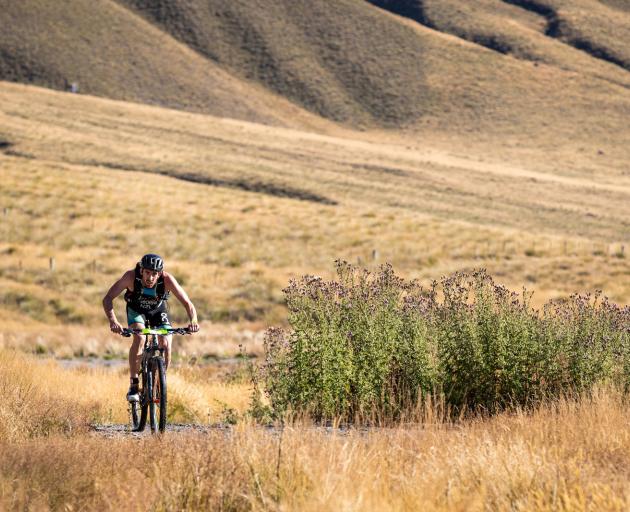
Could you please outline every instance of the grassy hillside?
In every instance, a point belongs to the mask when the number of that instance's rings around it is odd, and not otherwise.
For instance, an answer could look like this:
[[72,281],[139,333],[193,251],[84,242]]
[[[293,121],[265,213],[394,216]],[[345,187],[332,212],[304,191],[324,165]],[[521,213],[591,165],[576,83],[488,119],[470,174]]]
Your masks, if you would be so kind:
[[[119,0],[94,4],[79,0],[66,9],[49,0],[32,0],[9,3],[0,13],[4,30],[0,36],[0,78],[63,88],[66,82],[78,81],[82,92],[255,121],[327,130],[332,129],[301,109],[349,126],[371,129],[405,130],[418,141],[439,135],[456,145],[478,140],[495,147],[550,152],[563,159],[574,155],[589,162],[601,151],[617,165],[627,157],[626,122],[630,106],[628,71],[567,43],[568,38],[588,40],[625,60],[623,46],[615,41],[624,39],[627,15],[621,10],[585,0],[577,8],[557,1],[542,10],[559,15],[563,32],[555,38],[545,34],[549,20],[528,3],[525,7],[493,0],[463,4],[446,0],[423,2],[382,2],[378,5],[421,5],[425,25],[397,16],[361,0],[323,1],[245,1]],[[506,46],[503,53],[486,49],[483,45]]]
[[[608,145],[610,134],[619,133],[628,111],[628,91],[624,87],[630,84],[627,72],[543,35],[544,17],[502,2],[465,3],[463,7],[451,1],[421,2],[426,13],[439,12],[445,19],[466,20],[473,30],[496,40],[516,26],[514,42],[537,56],[537,63],[516,61],[480,46],[465,44],[462,39],[443,36],[449,28],[430,23],[432,29],[394,17],[364,1],[348,0],[332,3],[321,1],[259,2],[254,10],[249,2],[200,2],[124,0],[126,4],[170,34],[237,75],[257,82],[325,117],[353,125],[413,128],[421,136],[438,132],[475,139],[491,138],[531,147],[549,144],[551,132],[554,147],[571,145],[572,152],[582,145],[592,154],[594,141]],[[619,140],[605,149],[615,151],[621,144]],[[588,118],[597,118],[593,126],[584,127]],[[417,2],[391,2],[387,4],[421,4]]]
[[63,4],[47,0],[28,0],[17,2],[2,2],[0,13],[0,79],[31,83],[66,91],[71,83],[77,83],[81,93],[196,111],[274,124],[291,124],[304,115],[295,106],[258,86],[243,82],[112,0],[97,2],[78,0]]
[[565,43],[596,58],[608,62],[630,72],[630,49],[627,44],[630,33],[630,18],[627,7],[621,8],[617,5],[608,6],[601,2],[592,0],[547,0],[543,1],[535,0],[504,0],[522,8],[539,14],[544,17],[547,23],[545,30],[547,36],[556,38]]
[[630,17],[608,8],[595,1],[569,2],[564,3],[542,2],[483,0],[475,2],[461,2],[450,0],[405,1],[399,0],[371,0],[376,5],[434,29],[445,32],[515,58],[541,63],[608,80],[626,87],[630,86],[630,75],[626,66],[605,58],[604,54],[589,50],[587,46],[577,41],[579,30],[588,32],[590,37],[594,38],[592,45],[606,48],[606,52],[611,55],[618,49],[621,55],[624,51],[620,42],[626,40],[623,35],[630,23]]
[[425,26],[457,36],[503,54],[538,62],[542,62],[581,73],[593,75],[628,85],[628,75],[622,71],[630,71],[627,42],[630,28],[630,18],[627,7],[620,2],[608,4],[595,0],[566,1],[560,0],[486,0],[465,3],[448,0],[370,0],[373,4],[402,16],[407,17]]
[[[142,0],[124,0],[145,17],[211,60],[244,77],[258,82],[324,117],[351,124],[380,124],[396,128],[421,118],[433,101],[431,88],[427,86],[425,74],[426,50],[410,29],[354,0],[344,0],[333,3],[322,1],[300,1],[259,2],[255,5],[246,1],[220,2],[165,0],[150,2]],[[409,102],[411,98],[422,101]]]
[[[102,337],[82,330],[82,325],[104,326],[99,301],[109,285],[148,249],[160,252],[194,299],[204,320],[258,329],[284,319],[281,290],[290,277],[306,273],[331,275],[334,259],[343,258],[371,266],[389,260],[402,275],[428,281],[459,268],[487,267],[500,281],[519,289],[524,283],[536,290],[535,301],[600,288],[616,302],[628,302],[629,178],[612,172],[594,175],[576,166],[542,173],[512,164],[497,165],[484,160],[482,152],[463,157],[434,149],[313,134],[3,83],[0,87],[0,138],[5,141],[0,155],[2,232],[0,280],[5,291],[0,308],[6,346],[24,343],[86,352],[107,350],[106,342],[93,344],[85,339]],[[206,352],[221,336],[247,340],[221,329],[217,336],[202,339]],[[9,331],[19,324],[30,325],[34,336],[23,339]],[[46,326],[70,325],[66,338]],[[82,346],[68,344],[72,337],[81,338]]]

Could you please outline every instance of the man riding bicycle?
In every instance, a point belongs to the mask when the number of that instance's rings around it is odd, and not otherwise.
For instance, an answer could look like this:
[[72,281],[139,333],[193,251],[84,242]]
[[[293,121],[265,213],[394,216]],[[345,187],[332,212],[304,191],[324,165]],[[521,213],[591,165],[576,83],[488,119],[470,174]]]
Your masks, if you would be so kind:
[[[113,300],[125,290],[127,321],[130,329],[142,329],[146,326],[157,329],[170,327],[167,302],[170,293],[172,292],[186,310],[190,320],[188,328],[190,332],[197,332],[199,328],[195,307],[175,277],[163,270],[164,264],[162,258],[155,254],[145,254],[135,268],[127,271],[112,285],[103,300],[103,307],[110,324],[111,331],[120,335],[123,331],[123,327],[116,318],[113,307]],[[140,334],[134,333],[129,353],[130,387],[126,398],[130,401],[139,400],[139,382],[138,378],[139,360],[142,352],[142,338]],[[171,335],[159,336],[160,346],[164,348],[165,366],[169,366],[172,339]]]

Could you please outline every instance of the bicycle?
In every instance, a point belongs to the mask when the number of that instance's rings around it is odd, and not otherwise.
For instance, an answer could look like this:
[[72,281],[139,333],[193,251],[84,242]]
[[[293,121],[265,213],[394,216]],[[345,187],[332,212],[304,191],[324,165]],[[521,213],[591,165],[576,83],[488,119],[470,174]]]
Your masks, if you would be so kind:
[[139,392],[140,400],[129,402],[132,430],[139,433],[145,429],[148,414],[152,433],[164,432],[167,418],[167,389],[165,363],[163,356],[164,349],[158,345],[158,336],[172,334],[191,334],[188,328],[132,329],[124,328],[121,336],[130,337],[134,334],[145,335],[144,348],[140,368],[139,381],[140,385]]

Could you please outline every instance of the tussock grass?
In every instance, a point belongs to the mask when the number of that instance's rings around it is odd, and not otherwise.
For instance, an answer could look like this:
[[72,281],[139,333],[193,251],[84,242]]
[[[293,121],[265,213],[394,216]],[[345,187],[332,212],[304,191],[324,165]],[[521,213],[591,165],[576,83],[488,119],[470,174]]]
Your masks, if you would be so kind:
[[54,363],[45,363],[39,364],[33,359],[7,351],[0,351],[0,364],[2,368],[0,375],[0,392],[1,396],[0,417],[0,437],[5,443],[32,437],[46,436],[59,433],[69,434],[77,430],[85,430],[90,419],[106,415],[105,410],[113,404],[107,402],[106,398],[89,391],[97,381],[106,384],[108,377],[101,374],[102,379],[90,379],[74,374],[65,374],[60,371]]
[[419,427],[327,432],[298,424],[285,427],[281,436],[243,425],[226,434],[222,432],[183,436],[168,434],[161,439],[101,439],[89,436],[35,440],[0,450],[0,507],[13,508],[112,510],[121,508],[171,510],[340,510],[499,510],[618,510],[627,508],[630,495],[627,456],[630,446],[628,407],[620,393],[604,388],[589,396],[566,398],[541,405],[529,413],[516,411],[489,419],[472,419],[454,427],[440,422]]
[[[80,365],[70,369],[63,369],[54,361],[39,359],[13,351],[0,349],[0,439],[4,442],[14,442],[36,437],[47,437],[58,434],[69,435],[86,431],[91,423],[128,423],[127,405],[124,398],[128,384],[128,371],[126,367],[116,369],[98,368]],[[169,421],[205,423],[223,421],[227,410],[233,415],[243,414],[249,404],[249,384],[244,380],[230,379],[225,376],[200,369],[177,370],[172,368],[168,373],[169,385]]]
[[[243,330],[259,330],[286,317],[281,289],[289,278],[308,272],[329,277],[331,263],[336,257],[373,266],[387,260],[407,276],[428,281],[458,269],[484,266],[510,286],[519,287],[523,282],[536,283],[536,304],[579,290],[602,288],[614,301],[625,302],[630,295],[626,276],[630,259],[614,256],[627,241],[627,179],[611,166],[592,176],[578,166],[546,172],[497,165],[413,146],[379,144],[263,127],[150,108],[3,85],[3,129],[11,132],[12,150],[32,157],[0,156],[4,187],[0,192],[2,223],[0,281],[7,292],[0,302],[0,311],[5,325],[26,324],[33,332],[53,323],[93,325],[102,318],[99,303],[108,285],[149,249],[163,253],[172,272],[182,281],[206,322],[243,325]],[[332,205],[191,182],[160,175],[167,171],[221,180],[242,180],[300,189],[338,202]],[[64,354],[89,354],[93,349],[77,328]],[[204,339],[202,351],[189,351],[195,356],[221,352],[218,336]],[[121,182],[135,193],[135,200],[122,203],[115,191]],[[174,306],[175,321],[184,321],[183,311]],[[42,333],[43,345],[52,345],[51,336]],[[100,341],[103,337],[94,331],[86,336]],[[168,198],[155,209],[155,197]],[[164,229],[178,219],[176,231]],[[233,339],[228,329],[220,336]],[[82,189],[75,187],[80,176]]]

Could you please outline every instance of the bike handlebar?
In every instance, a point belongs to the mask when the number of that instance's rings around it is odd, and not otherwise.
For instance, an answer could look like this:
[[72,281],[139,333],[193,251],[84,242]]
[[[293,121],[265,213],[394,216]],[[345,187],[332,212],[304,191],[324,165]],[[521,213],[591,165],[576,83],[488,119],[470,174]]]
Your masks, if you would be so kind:
[[193,334],[188,328],[176,328],[168,327],[170,328],[150,329],[152,328],[136,329],[123,328],[121,335],[125,337],[129,337],[133,334],[148,335],[157,335],[180,334],[178,335]]

